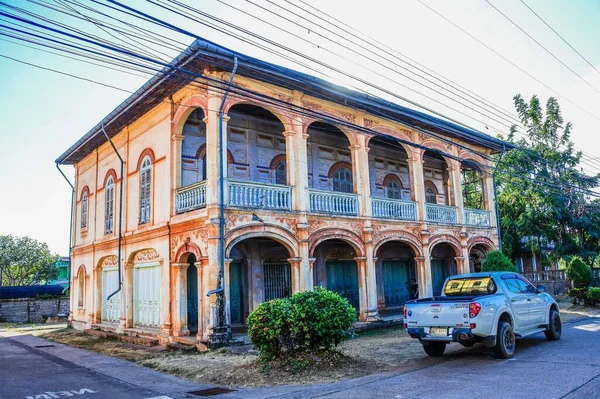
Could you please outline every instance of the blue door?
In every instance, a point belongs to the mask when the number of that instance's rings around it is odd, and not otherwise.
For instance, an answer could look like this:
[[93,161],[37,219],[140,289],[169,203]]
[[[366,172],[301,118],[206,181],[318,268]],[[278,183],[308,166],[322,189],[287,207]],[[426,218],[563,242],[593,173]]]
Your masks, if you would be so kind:
[[433,292],[433,296],[440,296],[443,289],[444,282],[447,277],[446,268],[444,267],[443,260],[433,260],[432,258],[431,263],[432,284]]
[[188,329],[193,332],[198,332],[198,284],[197,269],[194,264],[190,264],[187,269],[187,319]]
[[241,263],[237,262],[232,262],[230,265],[230,281],[229,279],[230,287],[230,310],[231,324],[236,325],[234,324],[240,325],[244,323],[244,312],[243,289],[242,285],[243,281],[243,269]]
[[404,261],[383,261],[382,266],[384,289],[385,308],[401,306],[410,298],[407,285],[409,280],[409,273],[408,262]]
[[359,297],[358,278],[357,265],[355,261],[329,261],[326,263],[327,275],[327,289],[338,293],[349,301],[352,306],[358,311],[360,304]]

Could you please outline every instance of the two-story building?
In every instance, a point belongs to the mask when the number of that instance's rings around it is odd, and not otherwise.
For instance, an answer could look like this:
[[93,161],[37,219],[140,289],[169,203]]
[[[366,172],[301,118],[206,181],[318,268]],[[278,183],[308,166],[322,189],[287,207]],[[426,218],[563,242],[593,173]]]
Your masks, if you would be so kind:
[[[168,340],[186,337],[204,342],[243,324],[249,313],[261,302],[320,286],[340,292],[355,307],[360,320],[375,320],[381,312],[397,309],[415,295],[409,287],[414,278],[421,296],[438,294],[447,275],[476,269],[485,253],[497,246],[498,235],[490,157],[508,145],[487,135],[360,93],[199,40],[112,112],[56,160],[75,167],[74,240],[72,254],[72,324],[78,328],[103,328],[131,334],[149,334]],[[125,163],[122,175],[119,155]]]

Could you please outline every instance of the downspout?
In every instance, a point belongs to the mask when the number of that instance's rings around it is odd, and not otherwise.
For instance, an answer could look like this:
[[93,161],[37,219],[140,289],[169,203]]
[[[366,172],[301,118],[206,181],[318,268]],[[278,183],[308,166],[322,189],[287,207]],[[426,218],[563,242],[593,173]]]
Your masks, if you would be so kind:
[[75,187],[66,176],[60,168],[58,163],[56,163],[56,167],[63,177],[72,188],[71,202],[70,223],[69,246],[69,263],[67,267],[67,274],[68,284],[66,288],[62,291],[63,295],[65,291],[70,288],[71,276],[72,251],[73,245],[73,232],[74,228],[73,224],[74,214],[74,209]]
[[122,251],[122,219],[123,197],[124,173],[124,161],[120,155],[114,144],[108,135],[104,128],[104,124],[102,124],[101,129],[105,136],[107,140],[110,144],[118,158],[120,162],[120,173],[119,196],[119,216],[118,239],[118,288],[112,293],[107,297],[106,301],[110,300],[110,299],[122,289],[122,271],[121,273],[122,265]]
[[[207,293],[208,297],[217,293],[221,294],[225,291],[222,282],[224,279],[225,248],[224,235],[225,230],[224,209],[224,174],[225,164],[223,158],[224,151],[223,144],[223,109],[235,75],[238,67],[238,58],[234,54],[234,63],[228,84],[224,93],[219,110],[219,169],[220,167],[219,182],[219,271],[220,277],[217,283],[217,287]],[[219,327],[222,327],[223,321],[223,317],[218,318]]]
[[499,215],[499,211],[497,195],[496,177],[496,173],[505,152],[505,147],[503,144],[503,149],[498,161],[497,165],[492,174],[493,180],[494,199],[496,219],[497,224],[498,244],[499,250],[502,251],[502,240],[500,220]]

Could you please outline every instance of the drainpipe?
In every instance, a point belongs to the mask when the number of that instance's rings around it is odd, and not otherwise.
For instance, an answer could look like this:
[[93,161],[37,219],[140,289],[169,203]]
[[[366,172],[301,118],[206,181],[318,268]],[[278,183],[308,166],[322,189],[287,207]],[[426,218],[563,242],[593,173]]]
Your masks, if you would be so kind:
[[118,280],[119,284],[117,289],[107,297],[107,301],[111,299],[114,295],[121,291],[122,287],[122,275],[121,271],[122,267],[122,222],[123,195],[124,175],[124,161],[120,155],[114,144],[108,135],[104,128],[104,124],[102,124],[101,129],[105,136],[107,140],[110,144],[118,158],[119,158],[120,164],[119,205],[119,216],[118,239]]
[[73,232],[74,228],[73,224],[74,214],[74,209],[75,187],[66,176],[60,168],[58,163],[56,163],[56,167],[63,177],[67,183],[68,183],[72,190],[71,201],[70,224],[69,245],[69,263],[67,267],[67,277],[68,283],[66,288],[61,292],[64,293],[70,287],[71,277],[72,250],[73,246]]
[[495,206],[495,210],[497,225],[498,240],[499,246],[499,250],[502,251],[502,241],[501,228],[499,214],[496,185],[496,173],[505,152],[505,147],[503,144],[503,149],[495,169],[494,170],[492,175],[493,179],[494,200]]
[[[225,164],[223,160],[224,149],[223,146],[223,109],[235,75],[238,67],[238,58],[234,54],[234,63],[230,78],[219,109],[219,166],[220,170],[219,181],[219,269],[220,277],[216,288],[207,293],[208,297],[216,293],[223,295],[224,289],[222,282],[224,278],[225,248],[224,237],[225,226],[224,213],[224,172]],[[222,327],[224,321],[224,317],[219,317],[219,327]]]

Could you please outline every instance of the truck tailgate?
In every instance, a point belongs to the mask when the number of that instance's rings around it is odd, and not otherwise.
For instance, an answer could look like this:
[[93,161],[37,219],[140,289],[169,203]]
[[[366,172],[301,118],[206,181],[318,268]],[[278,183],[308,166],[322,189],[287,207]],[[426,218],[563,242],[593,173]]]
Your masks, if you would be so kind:
[[462,300],[450,301],[446,300],[437,302],[436,301],[419,303],[411,303],[407,304],[407,316],[406,321],[407,327],[434,327],[438,326],[443,327],[469,327],[469,305],[470,301]]

